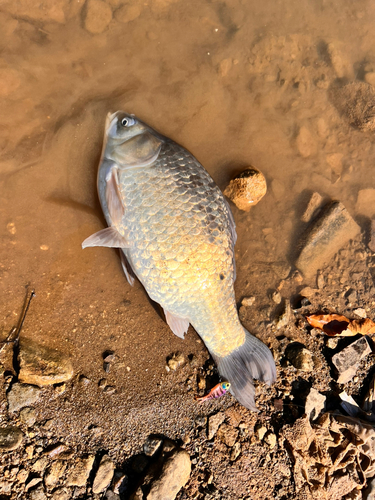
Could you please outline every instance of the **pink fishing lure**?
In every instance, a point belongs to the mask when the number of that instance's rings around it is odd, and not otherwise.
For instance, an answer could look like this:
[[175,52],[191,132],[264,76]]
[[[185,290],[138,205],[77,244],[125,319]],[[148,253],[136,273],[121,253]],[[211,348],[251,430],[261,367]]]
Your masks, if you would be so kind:
[[195,399],[199,402],[201,403],[205,401],[221,397],[227,393],[229,389],[231,384],[229,382],[225,381],[218,384],[212,388],[208,394],[202,397],[196,397]]

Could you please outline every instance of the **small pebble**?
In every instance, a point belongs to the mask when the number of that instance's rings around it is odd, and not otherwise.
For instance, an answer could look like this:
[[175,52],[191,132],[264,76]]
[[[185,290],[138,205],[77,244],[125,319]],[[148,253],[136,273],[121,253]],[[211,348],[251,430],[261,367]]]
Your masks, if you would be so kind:
[[172,355],[172,356],[167,362],[169,369],[174,371],[185,362],[185,357],[180,353],[176,353]]
[[105,388],[107,384],[107,380],[104,378],[100,380],[98,384],[98,386],[100,389],[104,389]]
[[367,314],[364,308],[358,308],[353,311],[354,315],[355,314],[359,317],[363,319],[367,318]]
[[255,301],[255,297],[253,296],[249,297],[244,297],[241,302],[241,305],[245,307],[249,307],[253,305]]
[[267,428],[265,426],[261,425],[260,425],[256,427],[255,432],[255,433],[259,440],[262,440],[267,432]]
[[264,442],[272,449],[275,447],[277,440],[275,433],[269,432],[265,435],[264,440]]
[[267,192],[267,186],[265,177],[261,172],[254,168],[248,168],[232,180],[224,191],[224,195],[230,199],[238,208],[244,211],[249,211],[251,207],[257,204]]

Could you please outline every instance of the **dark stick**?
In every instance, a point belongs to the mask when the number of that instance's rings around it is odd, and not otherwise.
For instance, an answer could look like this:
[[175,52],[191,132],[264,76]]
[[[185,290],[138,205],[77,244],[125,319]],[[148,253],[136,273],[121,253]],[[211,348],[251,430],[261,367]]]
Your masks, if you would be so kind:
[[0,352],[4,347],[5,345],[14,342],[16,346],[18,344],[20,335],[25,319],[27,313],[32,299],[35,295],[35,291],[32,290],[29,297],[27,292],[22,312],[17,326],[12,328],[6,340],[0,343],[0,344],[4,344],[0,348]]

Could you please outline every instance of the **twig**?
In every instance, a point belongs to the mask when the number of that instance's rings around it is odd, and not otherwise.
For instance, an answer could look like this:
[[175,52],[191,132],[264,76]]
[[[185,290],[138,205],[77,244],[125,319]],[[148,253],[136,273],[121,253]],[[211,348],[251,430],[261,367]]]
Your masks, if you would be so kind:
[[30,294],[27,292],[22,312],[17,326],[12,328],[6,340],[0,343],[0,353],[6,344],[13,343],[18,344],[20,335],[25,319],[27,313],[32,299],[35,295],[35,291],[33,289]]

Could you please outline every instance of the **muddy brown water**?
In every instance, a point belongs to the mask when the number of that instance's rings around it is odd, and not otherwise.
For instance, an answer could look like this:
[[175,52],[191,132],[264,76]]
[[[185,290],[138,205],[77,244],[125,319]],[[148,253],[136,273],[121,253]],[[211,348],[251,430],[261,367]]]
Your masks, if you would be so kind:
[[[21,334],[71,355],[77,375],[83,374],[93,382],[86,388],[74,382],[65,395],[58,398],[48,391],[39,412],[42,418],[55,418],[61,435],[85,448],[91,440],[122,459],[136,452],[147,434],[160,433],[179,438],[199,413],[234,402],[229,399],[203,410],[194,403],[193,392],[186,394],[185,372],[166,373],[166,358],[176,351],[195,356],[202,365],[209,356],[191,328],[184,342],[174,336],[150,304],[139,282],[131,289],[123,275],[116,251],[102,248],[81,250],[81,241],[105,225],[96,194],[95,181],[106,113],[122,109],[135,115],[192,151],[222,189],[245,166],[252,165],[263,172],[268,182],[268,194],[249,214],[232,207],[238,230],[236,298],[254,295],[261,306],[280,279],[269,264],[290,261],[303,227],[300,218],[312,190],[341,201],[364,228],[375,207],[357,201],[360,189],[375,188],[373,136],[350,127],[329,101],[327,90],[337,78],[360,79],[375,70],[374,2],[326,1],[188,1],[151,0],[140,3],[139,16],[125,23],[115,19],[122,0],[107,0],[115,16],[102,33],[94,35],[85,30],[86,5],[76,1],[58,1],[58,14],[50,14],[50,1],[36,2],[33,9],[26,0],[0,3],[0,269],[0,318],[4,336],[17,321],[28,284],[37,292]],[[109,374],[104,373],[102,354],[108,348],[118,356]],[[117,388],[115,394],[105,394],[96,388],[101,377]],[[103,432],[100,438],[89,433],[98,426]],[[299,144],[300,130],[307,131],[303,144]]]

